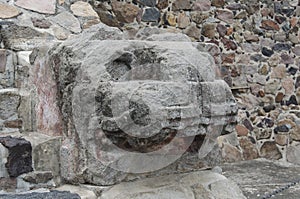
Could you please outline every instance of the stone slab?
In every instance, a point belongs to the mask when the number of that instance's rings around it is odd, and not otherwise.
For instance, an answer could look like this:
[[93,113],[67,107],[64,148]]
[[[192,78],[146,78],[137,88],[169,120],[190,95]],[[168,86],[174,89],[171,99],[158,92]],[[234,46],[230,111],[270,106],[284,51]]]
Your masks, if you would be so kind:
[[[258,159],[256,160],[243,161],[238,163],[226,164],[221,166],[223,170],[223,175],[235,182],[239,185],[245,196],[249,199],[253,199],[262,198],[267,194],[272,192],[276,189],[284,187],[288,184],[297,180],[300,180],[300,166],[295,165],[278,161],[271,161],[263,159]],[[300,186],[299,184],[284,191],[271,198],[278,199],[295,199],[300,197]]]
[[229,180],[221,174],[206,170],[207,171],[202,171],[194,172],[183,174],[172,175],[161,177],[157,177],[140,180],[132,182],[129,182],[118,184],[103,192],[100,197],[102,199],[139,199],[143,198],[152,199],[171,199],[227,199],[246,199],[237,185],[230,180]]

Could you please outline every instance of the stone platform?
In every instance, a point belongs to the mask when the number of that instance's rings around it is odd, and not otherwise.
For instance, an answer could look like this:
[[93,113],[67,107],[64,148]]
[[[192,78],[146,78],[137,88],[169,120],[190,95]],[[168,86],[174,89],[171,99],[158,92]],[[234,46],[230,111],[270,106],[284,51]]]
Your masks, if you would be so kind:
[[[292,182],[296,181],[300,179],[300,166],[294,165],[279,161],[270,161],[263,159],[256,159],[258,160],[243,161],[243,162],[227,164],[221,166],[223,170],[223,174],[231,180],[237,183],[242,190],[245,196],[249,199],[259,199],[263,197],[277,189],[282,188],[286,186]],[[300,184],[295,185],[281,192],[271,198],[278,199],[296,199],[300,198]]]

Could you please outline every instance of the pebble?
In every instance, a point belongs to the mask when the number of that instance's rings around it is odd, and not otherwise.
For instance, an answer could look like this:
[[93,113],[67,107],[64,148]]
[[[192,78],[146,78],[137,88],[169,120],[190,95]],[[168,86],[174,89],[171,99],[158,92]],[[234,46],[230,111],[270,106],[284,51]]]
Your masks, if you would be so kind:
[[273,50],[266,47],[263,47],[262,50],[262,54],[268,57],[271,57],[274,53],[274,51]]

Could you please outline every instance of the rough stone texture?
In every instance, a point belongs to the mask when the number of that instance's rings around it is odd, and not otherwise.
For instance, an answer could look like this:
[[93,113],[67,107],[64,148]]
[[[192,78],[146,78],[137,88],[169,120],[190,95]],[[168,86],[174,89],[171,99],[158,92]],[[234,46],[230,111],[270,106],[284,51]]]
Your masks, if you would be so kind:
[[2,19],[6,19],[15,17],[19,15],[20,14],[22,13],[16,8],[12,6],[0,3],[0,18]]
[[282,158],[282,156],[275,142],[273,142],[267,141],[269,142],[265,142],[262,146],[260,150],[261,156],[266,158],[274,160],[278,160],[278,159]]
[[56,10],[56,0],[17,0],[16,2],[15,0],[15,5],[16,5],[23,8],[34,11],[41,13],[48,14],[55,14]]
[[[260,198],[267,197],[267,193],[272,193],[276,189],[282,188],[291,182],[297,181],[300,177],[299,173],[300,169],[299,166],[285,163],[281,161],[270,161],[263,159],[256,160],[244,161],[242,162],[222,165],[223,175],[238,184],[246,197],[250,199]],[[274,198],[283,199],[291,199],[298,198],[300,189],[299,185],[297,185],[277,194]]]
[[32,192],[16,194],[0,194],[0,198],[3,199],[35,199],[39,198],[48,199],[58,199],[56,198],[65,199],[81,199],[81,197],[77,194],[71,193],[68,191],[58,191],[54,190],[52,191],[36,192]]
[[118,2],[117,1],[113,1],[112,6],[112,8],[115,14],[117,19],[121,22],[126,23],[130,23],[134,21],[134,20],[137,16],[139,12],[139,8],[136,6],[130,4]]
[[[235,122],[236,106],[230,90],[224,81],[215,80],[215,75],[213,59],[209,55],[198,50],[191,43],[175,42],[101,40],[97,35],[100,31],[95,26],[95,31],[90,31],[59,46],[54,47],[51,51],[41,53],[40,57],[36,63],[45,64],[45,68],[51,68],[58,88],[56,95],[52,90],[50,98],[59,99],[56,103],[60,110],[63,123],[63,135],[69,136],[64,140],[61,153],[62,175],[66,174],[65,178],[72,182],[87,182],[97,184],[110,184],[118,182],[126,177],[125,172],[140,173],[157,170],[169,165],[162,173],[174,173],[173,166],[179,164],[182,170],[190,170],[187,166],[183,164],[184,160],[175,160],[185,153],[184,158],[193,158],[193,167],[197,168],[212,166],[214,162],[218,161],[218,150],[214,147],[217,136],[221,135],[223,126]],[[125,110],[121,102],[114,100],[121,100],[129,103],[130,111]],[[144,165],[136,164],[137,159],[143,158]],[[108,144],[108,139],[118,147],[114,149]],[[75,50],[74,48],[83,42],[87,44]],[[110,159],[110,155],[114,162],[105,162],[106,157]],[[149,161],[159,162],[160,164],[152,165]],[[184,153],[190,146],[190,152]],[[151,109],[156,110],[149,115]],[[41,98],[46,97],[40,92]],[[86,118],[90,113],[93,117]],[[179,131],[181,136],[176,138]],[[42,122],[44,115],[40,115]],[[167,143],[169,148],[164,147]],[[182,108],[178,109],[180,103]],[[87,157],[85,150],[89,153]],[[135,91],[131,89],[139,88]],[[90,129],[87,133],[85,129]],[[198,159],[194,154],[198,154]]]
[[56,23],[65,28],[69,30],[74,33],[79,33],[81,32],[81,28],[80,23],[76,17],[70,13],[66,11],[59,14],[54,17],[53,16],[52,22],[55,23]]
[[43,42],[48,43],[52,41],[54,37],[47,33],[42,33],[35,30],[29,27],[21,26],[19,26],[15,24],[11,24],[7,26],[2,26],[1,30],[0,30],[3,43],[4,43],[5,48],[18,51],[23,50],[31,50],[36,47]]
[[7,137],[0,137],[0,142],[3,146],[7,148],[9,152],[5,166],[10,177],[16,177],[24,173],[27,173],[32,171],[33,170],[32,165],[32,147],[30,143],[26,140],[22,138],[14,138],[9,136]]
[[130,183],[122,183],[118,185],[114,186],[110,190],[105,191],[101,194],[101,198],[106,199],[112,199],[110,198],[120,199],[118,198],[127,199],[147,198],[152,199],[158,198],[189,199],[208,199],[212,198],[219,199],[225,199],[237,198],[241,199],[245,198],[236,184],[230,181],[220,174],[209,171],[194,172],[187,174],[174,175],[161,177],[151,178]]
[[94,191],[88,189],[82,186],[78,187],[79,186],[69,185],[64,185],[62,186],[61,186],[55,189],[55,190],[60,191],[68,191],[75,195],[75,194],[79,195],[81,199],[96,199],[98,198],[94,192]]
[[96,17],[97,19],[98,15],[98,14],[94,11],[92,7],[89,3],[81,1],[78,1],[76,2],[70,6],[71,11],[72,11],[75,16],[88,17]]

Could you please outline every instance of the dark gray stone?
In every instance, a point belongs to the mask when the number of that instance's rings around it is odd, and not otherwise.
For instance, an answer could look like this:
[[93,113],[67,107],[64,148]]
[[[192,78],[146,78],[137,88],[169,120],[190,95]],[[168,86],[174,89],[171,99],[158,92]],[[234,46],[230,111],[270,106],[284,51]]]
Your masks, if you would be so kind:
[[270,111],[275,109],[276,108],[275,105],[268,105],[264,107],[263,108],[265,112],[270,112]]
[[44,192],[42,193],[36,192],[21,194],[0,194],[0,199],[80,199],[81,197],[77,194],[71,193],[67,191],[52,191],[48,192]]
[[268,57],[271,57],[274,53],[274,51],[265,47],[263,47],[262,50],[262,54]]
[[295,95],[292,95],[286,103],[287,106],[292,105],[290,104],[298,105],[298,103]]
[[274,45],[273,48],[274,51],[287,51],[291,49],[291,45],[286,43],[278,43]]
[[32,164],[32,148],[31,143],[23,138],[14,138],[10,136],[6,136],[8,137],[0,137],[0,143],[9,150],[9,155],[7,159],[6,167],[10,177],[16,177],[24,173],[27,173],[33,171]]
[[155,7],[156,3],[156,0],[140,0],[140,1],[143,5],[151,7]]
[[282,132],[288,132],[289,130],[289,128],[285,125],[280,125],[282,126],[277,126],[274,130],[275,133]]
[[142,17],[142,21],[147,22],[154,22],[159,20],[160,16],[160,11],[156,8],[146,8]]

